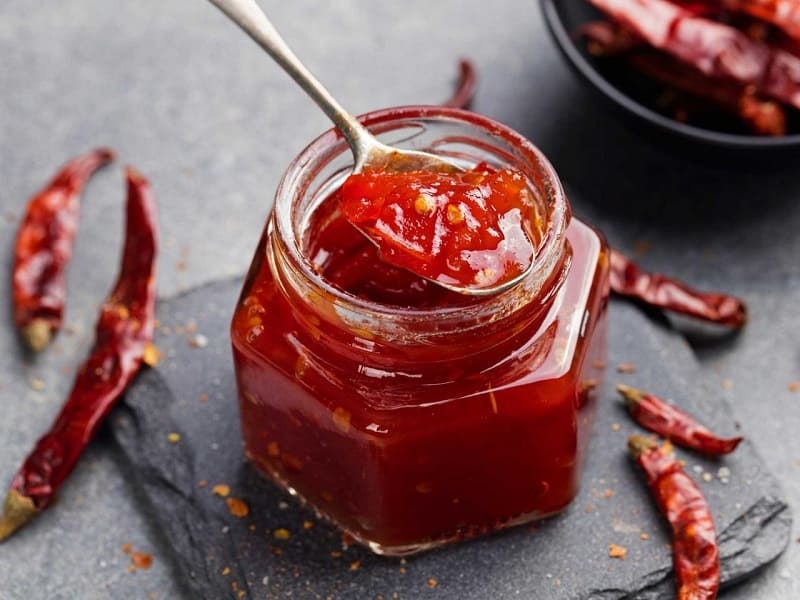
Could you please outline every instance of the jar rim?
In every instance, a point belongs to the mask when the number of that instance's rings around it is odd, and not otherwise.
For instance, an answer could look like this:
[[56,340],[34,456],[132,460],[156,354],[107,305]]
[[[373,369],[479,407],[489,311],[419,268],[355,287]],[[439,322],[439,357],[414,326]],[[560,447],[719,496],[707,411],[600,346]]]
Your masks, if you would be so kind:
[[[303,279],[313,282],[320,292],[341,307],[357,312],[365,312],[394,321],[406,318],[422,319],[435,317],[439,319],[452,315],[462,319],[471,313],[482,314],[495,311],[509,303],[509,298],[522,287],[522,282],[503,292],[483,297],[479,301],[462,306],[423,308],[411,308],[380,303],[353,295],[335,286],[320,276],[302,250],[302,242],[296,232],[292,212],[292,203],[303,183],[303,178],[314,165],[314,160],[336,145],[342,145],[348,150],[342,134],[335,128],[331,128],[312,141],[290,162],[277,187],[273,212],[277,241]],[[541,170],[544,189],[538,190],[546,195],[545,201],[552,207],[550,225],[538,247],[531,272],[523,281],[533,278],[547,280],[563,251],[566,229],[571,216],[569,204],[560,181],[553,167],[542,152],[529,140],[511,128],[485,116],[466,110],[442,106],[411,105],[377,110],[358,116],[359,121],[369,129],[377,128],[379,133],[389,132],[394,124],[398,128],[422,119],[460,124],[480,130],[498,138],[518,151]]]

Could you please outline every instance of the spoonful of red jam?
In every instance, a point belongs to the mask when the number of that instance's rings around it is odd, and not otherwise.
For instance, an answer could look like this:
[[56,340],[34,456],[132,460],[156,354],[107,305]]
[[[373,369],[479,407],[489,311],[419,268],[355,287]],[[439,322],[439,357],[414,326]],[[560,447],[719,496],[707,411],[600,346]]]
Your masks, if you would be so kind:
[[497,170],[484,162],[467,171],[444,173],[432,171],[390,172],[367,170],[349,176],[340,190],[341,210],[346,219],[369,237],[377,245],[381,261],[403,268],[453,291],[466,294],[481,295],[496,293],[515,284],[526,274],[533,264],[534,250],[526,229],[530,215],[536,212],[524,175],[512,169]]
[[465,172],[452,161],[432,153],[395,148],[378,141],[357,119],[346,111],[294,54],[254,0],[209,0],[238,25],[272,57],[324,111],[344,136],[354,154],[354,173],[346,182],[345,200],[342,209],[351,223],[379,247],[381,260],[406,269],[452,291],[470,295],[488,295],[504,290],[520,281],[533,266],[533,246],[523,227],[532,207],[522,175],[510,170],[494,171],[484,164]]

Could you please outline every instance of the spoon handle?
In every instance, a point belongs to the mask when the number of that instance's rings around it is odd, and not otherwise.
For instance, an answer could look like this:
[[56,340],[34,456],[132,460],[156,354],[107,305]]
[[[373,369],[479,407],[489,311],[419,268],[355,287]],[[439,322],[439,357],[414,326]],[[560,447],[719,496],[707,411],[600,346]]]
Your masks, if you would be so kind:
[[324,111],[342,133],[350,146],[355,156],[356,165],[362,164],[378,142],[358,120],[346,111],[295,55],[261,9],[254,0],[209,0],[240,27],[274,59]]

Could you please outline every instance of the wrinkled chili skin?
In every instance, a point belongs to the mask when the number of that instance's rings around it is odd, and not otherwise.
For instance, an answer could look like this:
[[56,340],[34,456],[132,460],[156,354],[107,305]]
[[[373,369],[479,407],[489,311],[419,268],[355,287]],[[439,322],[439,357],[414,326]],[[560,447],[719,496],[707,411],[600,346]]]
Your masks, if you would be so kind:
[[459,79],[454,92],[452,96],[441,105],[449,107],[465,109],[469,108],[473,100],[477,86],[477,72],[472,62],[466,58],[459,61]]
[[678,587],[677,599],[682,600],[712,600],[717,597],[720,581],[719,551],[710,507],[696,484],[684,471],[675,457],[645,438],[634,436],[628,441],[631,454],[644,471],[648,485],[656,500],[658,507],[669,523],[672,531],[673,561]]
[[[52,502],[58,489],[72,470],[85,447],[96,432],[104,418],[133,379],[142,364],[145,348],[153,337],[155,313],[155,266],[157,250],[156,208],[151,188],[146,179],[131,168],[126,169],[128,188],[127,215],[123,255],[118,280],[102,307],[96,326],[95,342],[88,358],[78,371],[70,394],[51,428],[38,442],[14,478],[9,494],[18,504],[21,500],[30,501],[38,513]],[[0,540],[14,531],[0,522]]]
[[722,8],[748,15],[772,24],[781,29],[792,38],[800,40],[800,4],[795,0],[700,0],[703,4],[707,4],[711,7]]
[[621,57],[634,69],[650,79],[690,96],[694,103],[703,102],[710,108],[716,108],[737,118],[753,132],[760,135],[781,136],[786,134],[786,113],[779,103],[758,97],[751,86],[744,86],[735,82],[712,79],[695,69],[666,54],[648,49],[642,40],[623,27],[607,21],[595,21],[582,26],[579,32],[586,41],[589,54],[600,57]]
[[654,395],[623,385],[616,386],[626,401],[626,406],[631,417],[641,426],[668,439],[678,445],[705,454],[715,456],[732,453],[744,438],[738,437],[725,439],[717,436],[690,415]]
[[30,200],[17,235],[12,281],[14,317],[15,323],[28,344],[33,350],[41,350],[61,326],[65,303],[66,290],[64,272],[70,259],[79,216],[79,197],[88,179],[95,171],[113,160],[114,152],[105,148],[99,148],[71,160],[64,165],[46,187]]
[[666,0],[589,0],[592,5],[635,33],[651,46],[667,53],[707,75],[716,79],[733,81],[746,86],[753,86],[757,94],[771,97],[800,109],[800,58],[788,52],[751,39],[734,27],[696,16],[695,12]]
[[694,290],[682,282],[657,273],[644,271],[622,253],[612,249],[610,253],[610,286],[614,293],[640,301],[648,305],[736,329],[743,327],[747,320],[747,308],[743,301],[733,296],[719,293],[707,293]]

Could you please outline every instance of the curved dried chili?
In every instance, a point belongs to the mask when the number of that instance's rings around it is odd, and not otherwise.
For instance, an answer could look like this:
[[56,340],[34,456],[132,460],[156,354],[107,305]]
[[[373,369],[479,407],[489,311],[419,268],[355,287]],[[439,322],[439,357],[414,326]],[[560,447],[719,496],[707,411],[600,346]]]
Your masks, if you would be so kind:
[[459,108],[465,109],[469,107],[474,97],[477,86],[477,74],[474,66],[472,62],[466,59],[459,60],[459,78],[453,95],[441,105],[448,107]]
[[634,420],[642,427],[660,435],[681,446],[709,455],[721,455],[733,452],[744,438],[738,437],[725,439],[717,436],[688,414],[658,397],[625,385],[618,385],[617,390],[624,396],[628,411]]
[[30,348],[36,351],[43,349],[61,326],[66,296],[64,270],[70,259],[79,216],[79,196],[86,182],[96,170],[114,159],[113,151],[101,148],[75,158],[66,163],[46,187],[30,200],[16,239],[12,286],[15,323]]
[[719,551],[710,507],[696,484],[683,470],[681,465],[672,454],[652,441],[640,436],[632,436],[628,443],[630,453],[644,471],[648,485],[655,498],[660,510],[670,524],[672,532],[673,561],[678,587],[677,599],[682,600],[711,600],[716,598],[720,582]]
[[5,539],[51,503],[58,489],[74,467],[84,449],[117,399],[121,396],[140,368],[146,348],[153,336],[155,305],[155,266],[157,247],[156,207],[150,186],[145,178],[129,167],[126,171],[128,187],[127,216],[124,247],[120,271],[116,284],[104,304],[97,322],[95,342],[88,358],[78,371],[71,393],[51,428],[38,442],[13,479],[0,520],[0,540]]
[[739,329],[747,322],[747,308],[743,301],[733,296],[719,293],[707,293],[694,290],[685,284],[676,280],[657,273],[645,272],[619,251],[614,250],[610,251],[610,289],[617,294],[638,300],[652,306],[703,320]]

